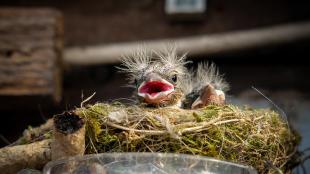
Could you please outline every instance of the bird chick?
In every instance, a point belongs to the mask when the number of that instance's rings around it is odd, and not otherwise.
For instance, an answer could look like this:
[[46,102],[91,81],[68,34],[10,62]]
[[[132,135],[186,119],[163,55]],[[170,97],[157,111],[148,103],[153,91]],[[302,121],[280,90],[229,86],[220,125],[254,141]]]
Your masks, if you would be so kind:
[[224,91],[227,89],[228,85],[219,74],[214,65],[202,64],[198,65],[197,71],[189,71],[185,66],[188,62],[185,55],[179,56],[176,53],[176,48],[170,47],[164,52],[149,51],[145,49],[139,49],[130,56],[122,58],[122,66],[118,68],[127,74],[129,82],[134,85],[135,91],[135,95],[140,103],[146,104],[147,106],[162,107],[173,106],[196,109],[209,104],[223,104],[225,101],[225,95]]
[[135,96],[137,96],[140,102],[148,105],[149,106],[158,106],[162,107],[169,106],[181,106],[181,101],[184,94],[184,89],[182,89],[184,80],[189,74],[187,70],[184,65],[189,63],[185,61],[185,55],[177,57],[175,48],[168,48],[166,52],[158,52],[150,51],[141,48],[130,56],[122,58],[122,63],[123,67],[119,68],[128,75],[128,79],[131,84],[134,84],[135,89]]
[[225,102],[225,93],[229,90],[229,86],[227,82],[223,79],[223,77],[219,72],[217,68],[214,63],[208,64],[210,63],[199,63],[196,71],[191,70],[192,77],[190,93],[186,94],[185,101],[184,99],[183,103],[186,104],[186,102],[190,103],[190,106],[186,106],[191,108],[192,109],[200,108],[207,105],[212,104],[223,105]]

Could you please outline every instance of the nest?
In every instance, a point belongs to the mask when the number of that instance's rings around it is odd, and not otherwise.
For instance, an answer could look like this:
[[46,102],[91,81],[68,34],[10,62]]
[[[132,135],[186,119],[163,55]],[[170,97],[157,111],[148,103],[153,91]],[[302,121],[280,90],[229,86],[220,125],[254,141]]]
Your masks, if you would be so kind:
[[110,104],[99,103],[78,109],[74,113],[86,119],[86,153],[121,152],[160,152],[179,153],[201,155],[252,166],[257,169],[259,173],[272,173],[275,171],[290,172],[291,168],[291,161],[296,151],[296,147],[300,140],[299,136],[293,131],[289,127],[285,120],[282,119],[278,113],[268,109],[262,109],[240,108],[232,105],[218,106],[211,105],[198,110],[187,110],[175,108],[148,108],[137,106],[126,106],[119,103]]

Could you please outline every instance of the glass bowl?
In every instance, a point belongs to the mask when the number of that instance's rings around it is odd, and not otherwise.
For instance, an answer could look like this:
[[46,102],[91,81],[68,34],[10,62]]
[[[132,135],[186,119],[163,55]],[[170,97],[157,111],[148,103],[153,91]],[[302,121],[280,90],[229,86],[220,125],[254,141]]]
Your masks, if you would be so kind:
[[70,159],[49,162],[44,168],[43,173],[46,174],[65,174],[69,173],[76,174],[257,174],[256,170],[252,167],[219,160],[207,157],[192,155],[165,153],[104,153],[100,154],[95,154],[69,158]]

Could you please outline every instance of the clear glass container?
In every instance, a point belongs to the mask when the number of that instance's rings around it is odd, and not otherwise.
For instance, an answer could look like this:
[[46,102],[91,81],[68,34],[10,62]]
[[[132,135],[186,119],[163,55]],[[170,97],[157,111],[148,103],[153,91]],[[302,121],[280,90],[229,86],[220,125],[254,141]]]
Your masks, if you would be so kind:
[[75,157],[68,159],[49,162],[44,168],[43,174],[65,174],[69,173],[76,174],[257,174],[256,170],[252,167],[219,160],[207,157],[191,155],[167,153],[103,153],[101,154],[87,155],[79,157]]

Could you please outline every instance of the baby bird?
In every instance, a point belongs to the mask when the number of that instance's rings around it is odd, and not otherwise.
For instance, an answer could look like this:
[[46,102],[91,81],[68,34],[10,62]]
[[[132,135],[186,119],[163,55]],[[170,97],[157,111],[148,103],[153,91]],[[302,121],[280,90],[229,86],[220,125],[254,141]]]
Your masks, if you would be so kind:
[[225,92],[229,90],[229,86],[227,82],[224,80],[222,75],[220,75],[218,70],[215,65],[216,64],[210,63],[212,64],[204,63],[199,63],[196,71],[191,71],[192,76],[191,74],[190,92],[185,95],[185,100],[183,101],[183,105],[184,109],[189,107],[193,109],[200,108],[207,105],[212,104],[221,105],[225,104]]
[[203,107],[210,104],[216,104],[221,105],[225,103],[225,93],[228,89],[228,85],[219,73],[214,64],[199,64],[197,70],[198,71],[189,70],[184,66],[190,62],[186,60],[186,55],[177,56],[176,52],[176,48],[172,47],[163,52],[157,52],[144,49],[140,49],[128,57],[124,57],[122,60],[122,66],[118,68],[127,74],[130,84],[134,84],[135,91],[134,95],[137,97],[139,102],[147,106],[160,107],[177,107],[189,109],[195,109]]

